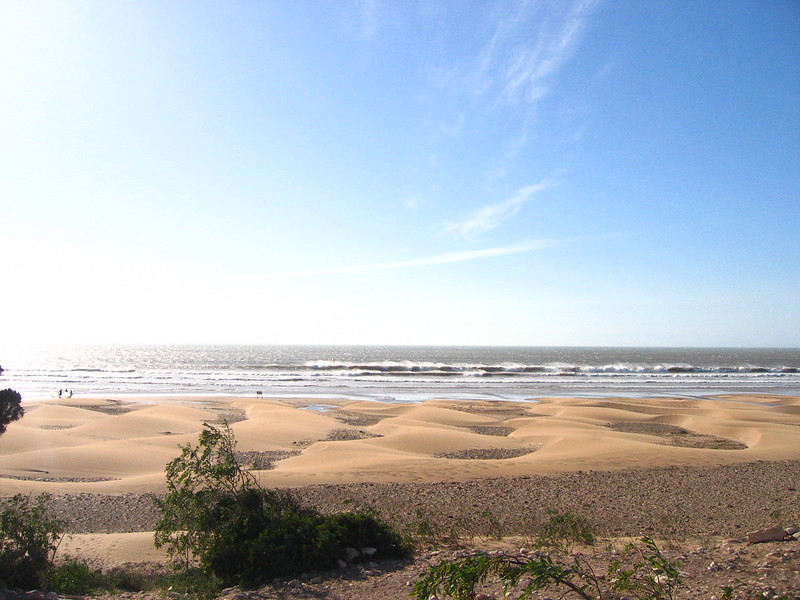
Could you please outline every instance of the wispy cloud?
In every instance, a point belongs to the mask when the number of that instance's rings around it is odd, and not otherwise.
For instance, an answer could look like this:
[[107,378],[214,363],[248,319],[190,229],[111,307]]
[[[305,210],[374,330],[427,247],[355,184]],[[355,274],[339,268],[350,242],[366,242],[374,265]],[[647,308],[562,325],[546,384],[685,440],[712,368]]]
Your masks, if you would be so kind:
[[449,264],[525,253],[548,248],[564,243],[565,240],[543,239],[530,241],[515,245],[493,248],[453,252],[404,261],[356,265],[336,268],[293,272],[273,275],[277,278],[294,278],[316,276],[329,276],[420,267]]
[[512,197],[502,202],[485,206],[477,210],[464,220],[459,222],[449,222],[445,224],[445,232],[453,232],[461,236],[467,237],[481,234],[497,227],[504,222],[516,215],[525,203],[531,199],[538,193],[552,185],[549,181],[544,181],[537,184],[523,187]]
[[417,195],[409,195],[401,200],[401,204],[407,209],[412,211],[416,210],[424,203],[424,199]]
[[498,28],[495,38],[490,46],[490,55],[484,62],[484,68],[500,67],[498,85],[501,89],[500,99],[509,104],[533,105],[548,92],[550,79],[573,54],[582,36],[586,20],[596,0],[578,0],[571,3],[557,2],[550,7],[560,7],[564,10],[553,10],[547,14],[538,14],[538,11],[520,12],[516,18],[505,20]]
[[379,29],[379,17],[380,7],[379,0],[363,0],[362,4],[362,8],[360,16],[360,32],[362,37],[367,40],[374,39]]
[[[472,111],[478,111],[472,118],[485,121],[486,114],[507,111],[503,119],[517,122],[517,137],[510,143],[510,153],[514,154],[527,142],[540,100],[548,94],[564,64],[573,56],[583,36],[587,22],[598,0],[546,0],[538,2],[500,3],[493,14],[490,36],[470,62],[452,70],[442,69],[432,72],[441,87],[450,90],[463,100],[467,99]],[[447,107],[451,113],[458,105]]]

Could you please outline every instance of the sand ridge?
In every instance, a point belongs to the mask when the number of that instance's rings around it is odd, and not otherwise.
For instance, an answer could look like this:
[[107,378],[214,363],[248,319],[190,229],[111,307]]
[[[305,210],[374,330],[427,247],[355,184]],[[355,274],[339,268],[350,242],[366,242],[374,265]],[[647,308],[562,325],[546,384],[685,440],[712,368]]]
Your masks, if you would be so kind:
[[321,410],[319,400],[242,398],[123,397],[102,400],[87,398],[57,399],[25,403],[26,415],[0,438],[0,485],[4,496],[15,492],[88,493],[156,493],[164,488],[164,465],[179,453],[179,445],[196,441],[204,422],[219,423],[228,418],[242,452],[272,453],[271,469],[257,472],[262,485],[288,487],[313,484],[402,481],[449,481],[595,470],[676,465],[710,466],[748,462],[800,459],[800,397],[738,395],[715,398],[624,398],[592,399],[548,398],[532,402],[442,400],[397,404],[374,401],[326,400]]

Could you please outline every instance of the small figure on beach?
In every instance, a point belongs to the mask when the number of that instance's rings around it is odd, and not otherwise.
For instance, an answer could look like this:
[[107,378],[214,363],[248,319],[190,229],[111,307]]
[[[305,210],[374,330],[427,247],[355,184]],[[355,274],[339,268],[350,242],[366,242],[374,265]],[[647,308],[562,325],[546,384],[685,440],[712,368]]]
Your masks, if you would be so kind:
[[63,393],[63,389],[59,389],[58,396],[60,398],[62,398]]
[[262,391],[258,390],[257,392],[256,390],[256,397],[259,398],[263,398],[263,394]]
[[66,397],[71,398],[73,395],[73,390],[69,389],[71,390],[67,390],[68,396]]

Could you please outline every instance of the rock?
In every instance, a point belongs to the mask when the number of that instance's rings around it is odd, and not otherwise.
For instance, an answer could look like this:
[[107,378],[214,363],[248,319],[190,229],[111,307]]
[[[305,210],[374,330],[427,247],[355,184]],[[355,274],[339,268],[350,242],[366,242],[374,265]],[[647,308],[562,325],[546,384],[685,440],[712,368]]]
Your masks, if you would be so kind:
[[365,548],[361,548],[361,554],[365,555],[366,556],[372,556],[377,553],[377,549],[373,547],[363,547]]
[[786,534],[789,535],[793,535],[796,533],[800,532],[800,528],[793,526],[785,529]]
[[795,532],[797,533],[792,534],[792,536],[795,540],[800,541],[800,532]]
[[772,527],[772,528],[749,532],[747,535],[747,541],[750,543],[757,543],[773,541],[782,541],[786,535],[784,528],[780,527]]
[[478,594],[475,598],[475,600],[495,600],[495,596],[486,594],[480,593],[482,594]]
[[338,559],[337,561],[337,565],[340,569],[344,569],[347,568],[347,562],[341,559]]
[[347,562],[351,562],[360,556],[361,554],[359,551],[352,547],[348,547],[344,549],[344,557]]
[[745,542],[745,540],[741,538],[729,538],[731,539],[727,539],[723,542],[723,546],[727,546],[736,544],[740,544]]

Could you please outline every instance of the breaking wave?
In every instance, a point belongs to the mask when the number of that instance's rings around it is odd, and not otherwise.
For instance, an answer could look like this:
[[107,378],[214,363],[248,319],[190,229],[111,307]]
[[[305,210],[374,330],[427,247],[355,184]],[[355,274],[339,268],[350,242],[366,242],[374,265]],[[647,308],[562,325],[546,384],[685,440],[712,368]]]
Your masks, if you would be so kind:
[[688,364],[658,364],[654,365],[622,363],[599,365],[583,365],[559,363],[553,363],[532,365],[512,363],[492,364],[471,364],[467,363],[451,364],[403,361],[399,362],[385,361],[373,363],[357,363],[325,360],[327,361],[308,361],[303,366],[311,370],[331,373],[354,372],[394,375],[417,374],[433,374],[446,375],[455,374],[488,376],[497,375],[558,374],[626,374],[645,375],[699,373],[711,375],[722,374],[799,373],[798,367],[788,366],[769,367],[748,365],[730,366],[696,366]]
[[686,394],[749,392],[800,394],[800,350],[738,349],[539,348],[499,348],[220,346],[144,347],[116,346],[15,352],[3,351],[3,385],[16,389],[26,397],[51,397],[63,388],[81,394],[133,393],[138,394],[248,394],[258,392],[279,395],[335,395],[379,398],[488,397],[518,398],[553,395]]

